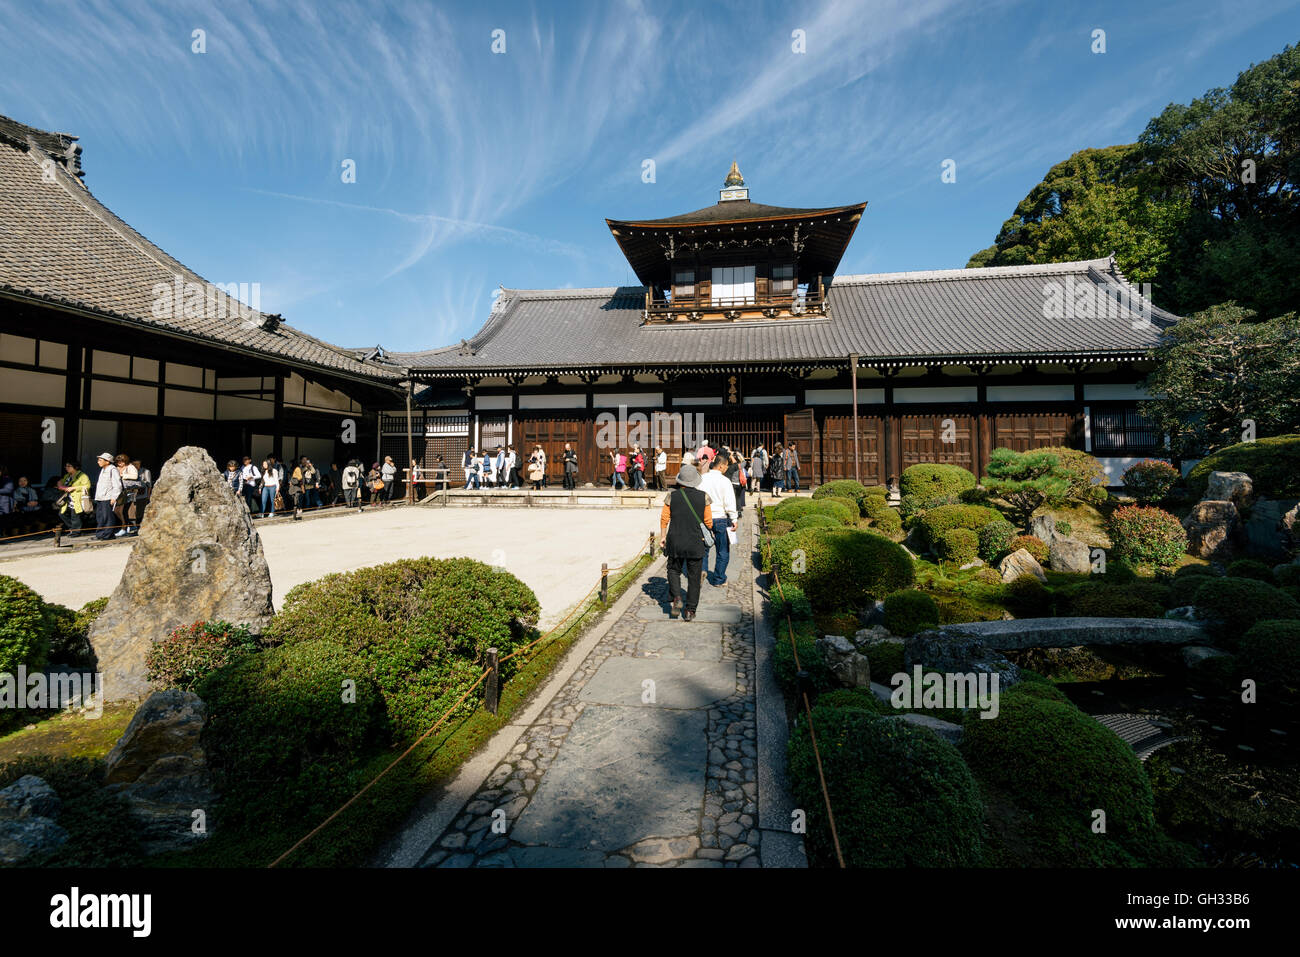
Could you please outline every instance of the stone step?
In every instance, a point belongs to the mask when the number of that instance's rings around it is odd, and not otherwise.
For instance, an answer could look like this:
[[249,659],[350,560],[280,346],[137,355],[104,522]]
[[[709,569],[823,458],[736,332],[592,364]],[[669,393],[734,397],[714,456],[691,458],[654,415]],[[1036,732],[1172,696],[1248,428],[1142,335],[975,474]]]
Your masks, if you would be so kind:
[[[714,622],[729,624],[735,624],[740,622],[742,615],[741,606],[733,604],[702,604],[698,605],[695,621],[703,623]],[[643,605],[637,608],[636,619],[643,621],[658,621],[669,617],[669,606],[666,602],[661,605]]]
[[722,623],[697,621],[688,622],[669,619],[646,623],[644,634],[637,644],[637,653],[655,655],[661,658],[687,659],[701,661],[722,661]]
[[[604,661],[579,694],[579,700],[593,704],[616,705],[640,709],[702,709],[734,694],[736,683],[736,663],[731,661],[702,661],[660,658],[635,658],[615,657]],[[649,703],[642,698],[652,686],[655,700]]]

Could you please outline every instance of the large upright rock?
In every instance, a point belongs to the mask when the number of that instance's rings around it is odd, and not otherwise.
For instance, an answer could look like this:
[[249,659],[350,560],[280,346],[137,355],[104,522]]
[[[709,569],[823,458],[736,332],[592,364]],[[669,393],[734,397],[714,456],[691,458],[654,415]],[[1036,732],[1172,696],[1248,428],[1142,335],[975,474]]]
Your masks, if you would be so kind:
[[1047,579],[1041,566],[1028,550],[1021,548],[1003,558],[998,566],[998,570],[1004,583],[1009,583],[1025,575],[1032,575],[1045,584]]
[[1203,500],[1214,501],[1230,501],[1239,508],[1252,503],[1255,496],[1253,480],[1246,472],[1213,471],[1209,476]]
[[1244,523],[1244,535],[1249,552],[1254,556],[1276,561],[1287,558],[1296,545],[1297,519],[1300,515],[1300,503],[1295,499],[1278,500],[1259,498],[1251,509],[1249,516]]
[[205,450],[184,446],[163,466],[121,581],[88,635],[102,671],[105,701],[142,698],[148,691],[144,656],[150,647],[173,630],[203,620],[220,620],[246,626],[260,634],[273,613],[270,575],[260,541],[246,507],[240,503]]
[[1091,549],[1087,544],[1076,539],[1057,534],[1049,543],[1049,564],[1054,571],[1078,574],[1092,574]]
[[1242,535],[1239,514],[1233,502],[1228,500],[1203,500],[1194,506],[1182,523],[1188,535],[1187,552],[1194,556],[1223,561],[1231,557]]

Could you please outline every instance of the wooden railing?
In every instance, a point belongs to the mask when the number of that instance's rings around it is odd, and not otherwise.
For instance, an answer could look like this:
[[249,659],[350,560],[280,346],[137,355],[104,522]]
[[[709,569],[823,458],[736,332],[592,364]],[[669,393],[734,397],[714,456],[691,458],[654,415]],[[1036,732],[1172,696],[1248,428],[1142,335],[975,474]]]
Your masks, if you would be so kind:
[[759,312],[770,318],[825,314],[826,303],[824,286],[819,284],[814,288],[792,293],[759,294],[743,297],[720,297],[709,295],[678,296],[671,299],[664,298],[657,290],[651,289],[646,292],[645,315],[647,320],[734,319],[745,313]]

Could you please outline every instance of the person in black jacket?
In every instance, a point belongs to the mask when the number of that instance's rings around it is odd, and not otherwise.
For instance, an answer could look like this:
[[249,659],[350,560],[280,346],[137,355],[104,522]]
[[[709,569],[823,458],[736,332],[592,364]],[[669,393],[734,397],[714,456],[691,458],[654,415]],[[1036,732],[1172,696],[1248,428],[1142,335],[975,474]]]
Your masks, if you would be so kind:
[[576,476],[578,468],[577,454],[572,448],[570,443],[565,443],[563,454],[564,486],[565,489],[572,490],[576,488]]
[[[667,556],[667,574],[671,604],[671,617],[677,617],[679,610],[683,621],[693,621],[697,609],[701,585],[702,565],[706,550],[700,524],[712,529],[712,517],[709,496],[699,489],[700,475],[694,465],[682,465],[677,477],[677,488],[667,495],[661,510],[660,523],[661,528],[660,545]],[[683,608],[680,577],[684,567],[687,577],[687,594]]]

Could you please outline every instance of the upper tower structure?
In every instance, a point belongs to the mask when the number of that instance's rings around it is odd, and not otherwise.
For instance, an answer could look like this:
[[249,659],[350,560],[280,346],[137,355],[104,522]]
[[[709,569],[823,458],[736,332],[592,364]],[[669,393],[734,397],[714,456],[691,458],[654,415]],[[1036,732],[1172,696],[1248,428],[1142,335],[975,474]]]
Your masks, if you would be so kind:
[[647,287],[645,313],[646,322],[707,322],[825,316],[827,282],[836,270],[867,203],[825,208],[794,208],[770,206],[752,202],[737,163],[733,161],[715,205],[672,217],[644,220],[605,220],[640,282]]

